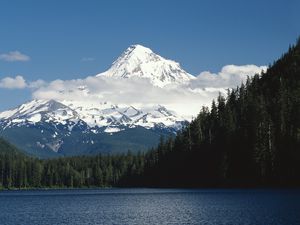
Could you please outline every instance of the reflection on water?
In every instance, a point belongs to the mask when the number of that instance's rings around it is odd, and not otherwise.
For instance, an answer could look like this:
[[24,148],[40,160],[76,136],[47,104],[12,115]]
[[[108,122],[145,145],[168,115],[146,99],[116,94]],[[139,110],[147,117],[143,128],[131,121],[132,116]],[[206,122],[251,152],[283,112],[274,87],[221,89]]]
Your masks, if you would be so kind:
[[89,189],[87,190],[54,190],[32,191],[0,191],[0,225],[7,225],[25,224],[36,225],[47,224],[51,225],[108,224],[213,224],[219,225],[254,224],[280,225],[289,224],[300,224],[300,191],[294,190],[241,190],[201,189],[197,190],[191,189],[108,189],[94,190]]

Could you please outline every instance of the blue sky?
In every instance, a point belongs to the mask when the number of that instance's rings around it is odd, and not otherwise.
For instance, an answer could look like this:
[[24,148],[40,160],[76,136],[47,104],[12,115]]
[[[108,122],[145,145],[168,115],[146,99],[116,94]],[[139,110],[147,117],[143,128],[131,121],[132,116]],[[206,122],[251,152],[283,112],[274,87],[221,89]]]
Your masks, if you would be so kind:
[[[64,1],[2,0],[0,4],[0,55],[7,55],[11,52],[19,53],[27,58],[12,62],[0,56],[0,79],[22,75],[28,82],[40,79],[47,81],[58,79],[66,79],[83,78],[89,75],[93,75],[108,69],[111,64],[129,45],[138,43],[148,47],[162,56],[179,62],[185,70],[194,75],[206,70],[217,72],[225,65],[231,64],[242,65],[248,64],[267,65],[277,59],[300,34],[300,26],[299,1],[295,0],[286,1],[266,0],[237,1],[195,0],[126,0],[94,1],[90,0]],[[30,99],[31,93],[29,89],[10,89],[0,88],[0,110],[10,108]]]

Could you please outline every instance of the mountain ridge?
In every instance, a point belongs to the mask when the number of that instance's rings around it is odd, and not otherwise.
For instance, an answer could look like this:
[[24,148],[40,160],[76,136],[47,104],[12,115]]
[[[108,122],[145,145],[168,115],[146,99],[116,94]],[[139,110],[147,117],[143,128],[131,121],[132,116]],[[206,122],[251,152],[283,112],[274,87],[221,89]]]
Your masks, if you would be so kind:
[[[76,86],[76,84],[69,89],[59,90],[60,95],[67,94],[69,98],[74,93],[82,95],[84,99],[77,99],[75,94],[73,98],[51,99],[35,99],[10,110],[0,112],[0,134],[19,147],[24,149],[32,154],[44,154],[73,155],[80,154],[119,151],[136,150],[145,150],[157,144],[161,135],[173,135],[186,124],[187,119],[159,104],[140,102],[136,104],[116,103],[110,101],[109,96],[105,100],[96,102],[88,100],[94,96],[85,85]],[[153,87],[164,88],[169,85],[183,85],[195,78],[183,70],[177,62],[163,58],[155,53],[150,49],[140,45],[132,45],[123,52],[113,63],[109,70],[94,76],[94,78],[104,77],[112,82],[116,79],[125,79],[130,82],[130,79],[147,79]],[[137,138],[148,144],[143,145]]]

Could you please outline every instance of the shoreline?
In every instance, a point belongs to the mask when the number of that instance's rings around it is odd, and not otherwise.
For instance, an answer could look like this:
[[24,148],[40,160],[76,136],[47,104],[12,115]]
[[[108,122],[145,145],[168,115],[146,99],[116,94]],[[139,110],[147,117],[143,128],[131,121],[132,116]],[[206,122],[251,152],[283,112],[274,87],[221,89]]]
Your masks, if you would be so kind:
[[231,191],[236,190],[245,191],[262,190],[260,191],[266,190],[283,191],[287,190],[292,191],[292,190],[296,191],[300,191],[300,187],[122,187],[112,186],[110,187],[76,187],[72,188],[68,187],[55,187],[51,188],[47,187],[33,188],[2,188],[0,189],[0,193],[2,192],[11,191],[13,192],[16,191],[66,191],[71,190],[69,191],[76,190],[104,190],[121,189],[125,190],[126,189],[151,189],[155,190],[159,189],[166,190],[204,190],[202,191],[209,190],[218,190]]

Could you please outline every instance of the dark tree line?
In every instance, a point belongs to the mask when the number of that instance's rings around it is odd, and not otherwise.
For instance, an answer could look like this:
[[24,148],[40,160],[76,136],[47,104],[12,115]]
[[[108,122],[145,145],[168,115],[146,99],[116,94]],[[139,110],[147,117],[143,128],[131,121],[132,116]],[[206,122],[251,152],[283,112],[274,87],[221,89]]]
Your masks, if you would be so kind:
[[0,188],[17,188],[62,187],[105,187],[121,185],[121,178],[128,177],[128,182],[132,179],[142,174],[144,165],[144,154],[137,154],[133,155],[130,151],[126,154],[113,155],[81,156],[42,160],[27,156],[20,152],[11,145],[2,139],[0,139]]
[[223,186],[247,187],[256,186],[300,186],[300,38],[295,46],[291,46],[287,52],[265,72],[250,79],[244,84],[234,90],[229,90],[226,98],[220,95],[217,100],[212,102],[211,109],[203,107],[197,117],[188,126],[178,133],[174,140],[170,139],[161,142],[159,146],[146,156],[144,184],[155,186],[193,186],[197,187],[210,186],[218,187]]
[[26,156],[4,141],[0,139],[0,187],[4,188],[49,187],[89,187],[122,186],[184,187],[246,187],[269,186],[300,186],[300,39],[295,46],[291,46],[286,54],[269,67],[268,71],[247,80],[247,82],[234,90],[229,90],[226,98],[220,95],[217,100],[212,102],[211,108],[203,107],[196,119],[179,132],[175,138],[161,138],[160,142],[157,147],[146,153],[132,154],[131,153],[114,155],[82,156],[43,160]]

